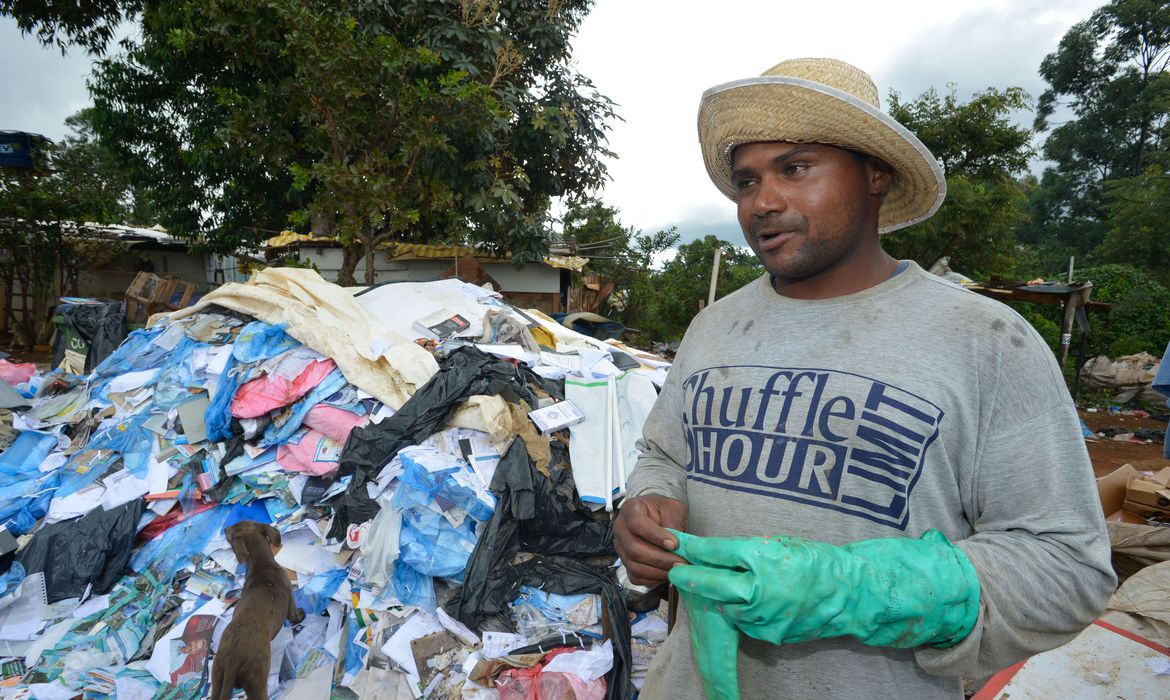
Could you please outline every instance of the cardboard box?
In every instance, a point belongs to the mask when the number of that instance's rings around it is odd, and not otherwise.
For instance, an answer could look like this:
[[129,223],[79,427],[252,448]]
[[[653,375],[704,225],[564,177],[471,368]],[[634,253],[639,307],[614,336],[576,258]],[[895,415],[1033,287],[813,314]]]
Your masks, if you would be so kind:
[[462,316],[447,309],[442,309],[415,321],[413,327],[421,332],[431,335],[440,340],[444,340],[460,332],[467,330],[470,326],[469,321]]
[[1127,500],[1123,504],[1123,513],[1136,516],[1139,521],[1144,524],[1148,524],[1146,518],[1157,516],[1163,516],[1170,515],[1170,508],[1162,508],[1157,506],[1135,501]]
[[575,425],[584,421],[585,417],[577,407],[568,400],[564,400],[532,411],[528,415],[544,436],[556,431]]
[[1168,484],[1170,480],[1170,468],[1166,468],[1150,476],[1137,475],[1128,482],[1125,499],[1127,504],[1131,504],[1137,508],[1131,507],[1125,509],[1142,514],[1147,512],[1170,513],[1170,488]]
[[1128,484],[1140,473],[1132,465],[1126,464],[1109,474],[1097,479],[1099,500],[1106,520],[1112,522],[1119,522],[1142,525],[1147,525],[1146,521],[1138,515],[1124,509]]

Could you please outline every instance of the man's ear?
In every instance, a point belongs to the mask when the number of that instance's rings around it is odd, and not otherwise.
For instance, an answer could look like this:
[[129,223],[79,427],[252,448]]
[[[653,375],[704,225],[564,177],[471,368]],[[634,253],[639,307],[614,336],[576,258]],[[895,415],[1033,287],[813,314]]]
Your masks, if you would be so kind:
[[893,174],[893,170],[891,166],[883,160],[875,157],[869,157],[869,193],[876,196],[883,200],[892,185]]

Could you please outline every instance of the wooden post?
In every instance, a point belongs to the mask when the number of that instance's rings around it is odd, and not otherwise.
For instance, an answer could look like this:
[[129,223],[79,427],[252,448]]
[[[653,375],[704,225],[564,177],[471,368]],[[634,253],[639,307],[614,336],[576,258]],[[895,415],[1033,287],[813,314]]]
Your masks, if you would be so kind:
[[721,247],[717,247],[715,250],[712,270],[709,288],[709,292],[707,301],[707,305],[712,304],[715,300],[716,288],[721,258]]

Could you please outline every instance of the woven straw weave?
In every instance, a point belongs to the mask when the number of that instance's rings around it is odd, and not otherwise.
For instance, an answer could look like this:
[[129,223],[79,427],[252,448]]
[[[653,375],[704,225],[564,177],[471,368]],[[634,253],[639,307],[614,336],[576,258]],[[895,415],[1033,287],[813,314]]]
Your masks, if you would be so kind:
[[892,166],[895,175],[880,213],[879,230],[884,233],[921,221],[935,212],[945,196],[945,180],[937,161],[915,136],[879,109],[878,90],[870,77],[852,65],[831,59],[797,59],[780,63],[760,77],[719,85],[705,93],[699,111],[699,137],[708,174],[719,189],[733,201],[737,195],[730,179],[731,152],[737,145],[767,141],[812,142],[841,146],[880,157]]

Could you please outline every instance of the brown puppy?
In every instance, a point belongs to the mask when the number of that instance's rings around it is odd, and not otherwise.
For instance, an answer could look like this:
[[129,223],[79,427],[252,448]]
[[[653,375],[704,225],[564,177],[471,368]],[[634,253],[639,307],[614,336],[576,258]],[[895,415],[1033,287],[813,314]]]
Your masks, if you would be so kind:
[[291,585],[285,570],[274,559],[271,547],[280,547],[280,532],[268,525],[252,521],[241,521],[226,529],[225,534],[238,559],[247,565],[245,582],[232,619],[222,635],[213,665],[210,700],[225,700],[231,697],[234,687],[243,687],[249,700],[267,700],[270,665],[270,643],[280,630],[286,618],[295,625],[304,619],[303,611],[296,607]]

